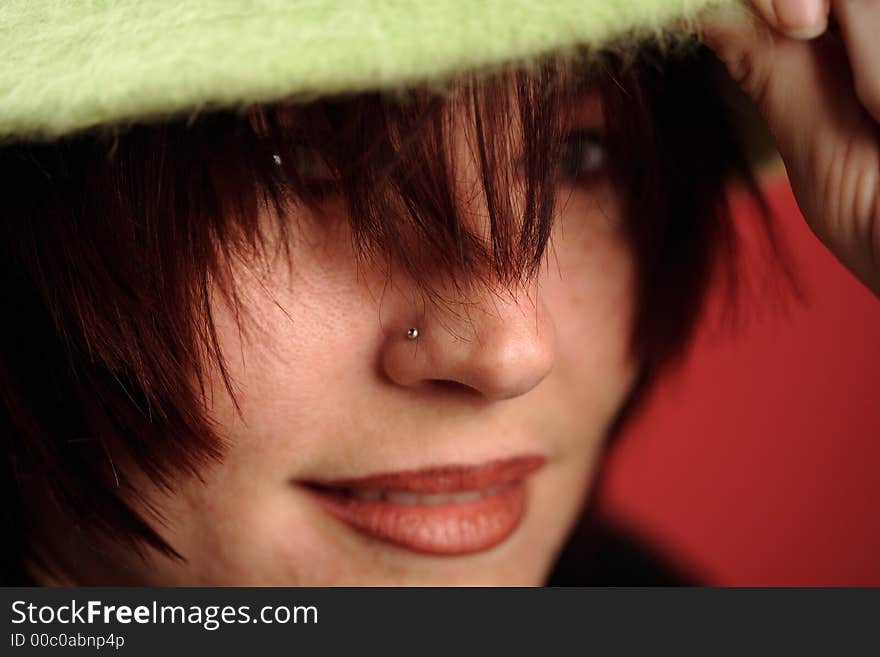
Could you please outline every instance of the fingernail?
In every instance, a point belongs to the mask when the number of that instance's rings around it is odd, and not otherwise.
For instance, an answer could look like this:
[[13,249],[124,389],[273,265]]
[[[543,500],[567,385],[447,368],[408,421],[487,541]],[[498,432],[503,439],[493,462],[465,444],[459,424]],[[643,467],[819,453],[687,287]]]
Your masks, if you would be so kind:
[[828,3],[823,0],[772,0],[773,9],[778,22],[778,28],[790,37],[798,39],[812,39],[823,33],[827,29],[828,15]]

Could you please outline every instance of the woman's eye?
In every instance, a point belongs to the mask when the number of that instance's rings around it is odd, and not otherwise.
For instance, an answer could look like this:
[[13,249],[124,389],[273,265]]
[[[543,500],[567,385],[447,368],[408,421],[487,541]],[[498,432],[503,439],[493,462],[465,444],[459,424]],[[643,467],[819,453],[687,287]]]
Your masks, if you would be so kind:
[[273,154],[273,161],[280,169],[289,171],[294,173],[299,184],[314,197],[321,197],[333,194],[336,190],[338,181],[334,172],[324,159],[315,149],[302,144],[294,144],[279,154]]
[[291,151],[292,162],[291,163],[293,168],[302,180],[317,183],[326,183],[334,180],[334,174],[324,159],[313,149],[303,145],[296,145]]
[[601,134],[594,131],[579,131],[571,133],[566,137],[559,166],[559,173],[562,181],[570,184],[575,183],[586,183],[591,181],[602,173],[606,164],[606,151]]

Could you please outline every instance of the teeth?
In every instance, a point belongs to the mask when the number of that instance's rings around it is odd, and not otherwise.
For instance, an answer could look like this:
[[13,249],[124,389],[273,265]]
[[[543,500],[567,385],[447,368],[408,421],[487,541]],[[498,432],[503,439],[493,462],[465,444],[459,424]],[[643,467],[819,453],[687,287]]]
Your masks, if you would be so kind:
[[476,501],[480,499],[483,495],[482,491],[470,491],[451,494],[418,494],[407,492],[390,492],[386,493],[384,498],[386,502],[401,504],[415,504],[431,506],[445,504],[462,504]]
[[382,500],[383,492],[379,490],[368,490],[355,493],[353,492],[354,496],[360,499],[367,501],[377,501]]
[[430,494],[419,494],[406,491],[354,490],[348,490],[349,494],[356,499],[373,502],[380,501],[398,504],[434,506],[448,504],[464,504],[473,502],[496,493],[505,486],[499,485],[482,490],[452,493]]

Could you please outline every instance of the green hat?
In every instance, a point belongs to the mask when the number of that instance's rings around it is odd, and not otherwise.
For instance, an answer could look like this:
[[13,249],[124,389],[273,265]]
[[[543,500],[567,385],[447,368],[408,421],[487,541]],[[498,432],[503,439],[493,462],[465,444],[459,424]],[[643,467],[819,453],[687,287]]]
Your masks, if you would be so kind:
[[56,137],[86,128],[177,115],[190,115],[201,110],[332,94],[403,87],[421,81],[440,80],[464,71],[491,69],[510,62],[526,62],[539,56],[581,45],[599,46],[630,32],[658,31],[675,19],[688,17],[708,5],[736,0],[4,0],[0,5],[0,140]]

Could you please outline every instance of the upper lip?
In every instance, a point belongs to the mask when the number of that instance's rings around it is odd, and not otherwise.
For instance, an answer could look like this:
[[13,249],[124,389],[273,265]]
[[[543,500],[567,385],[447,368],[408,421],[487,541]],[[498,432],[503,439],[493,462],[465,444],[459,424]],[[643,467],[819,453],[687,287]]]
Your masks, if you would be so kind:
[[530,454],[474,465],[443,465],[414,470],[381,473],[358,478],[302,482],[309,486],[321,488],[335,489],[401,491],[424,494],[440,494],[482,490],[507,484],[524,478],[541,467],[546,459],[539,455]]

